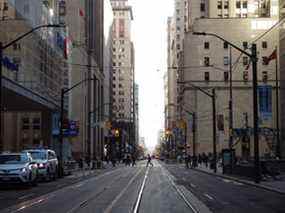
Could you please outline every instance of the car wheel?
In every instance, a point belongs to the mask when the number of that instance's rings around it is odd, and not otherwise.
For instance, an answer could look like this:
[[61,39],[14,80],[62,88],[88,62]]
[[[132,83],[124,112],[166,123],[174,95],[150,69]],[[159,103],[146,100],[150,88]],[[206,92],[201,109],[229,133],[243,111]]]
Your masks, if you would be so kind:
[[51,174],[48,168],[47,173],[45,179],[45,181],[49,182],[50,180],[51,182]]

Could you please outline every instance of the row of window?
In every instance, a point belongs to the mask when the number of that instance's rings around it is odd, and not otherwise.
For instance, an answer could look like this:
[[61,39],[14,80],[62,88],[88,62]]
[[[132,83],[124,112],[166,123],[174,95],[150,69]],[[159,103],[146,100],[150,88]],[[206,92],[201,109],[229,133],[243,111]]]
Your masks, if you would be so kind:
[[[121,84],[119,84],[119,88],[123,88],[123,85]],[[116,88],[116,84],[113,84],[113,88]]]
[[[261,45],[263,49],[267,49],[268,46],[267,41],[262,41],[262,44]],[[243,41],[242,44],[242,45],[244,49],[248,49],[248,43],[247,41]],[[210,49],[210,43],[208,42],[204,42],[204,49]],[[223,44],[223,48],[226,49],[228,49],[229,46],[227,42],[224,42]]]
[[[267,71],[263,71],[262,74],[262,78],[263,82],[267,82],[268,78],[268,73]],[[243,79],[244,81],[248,81],[249,79],[249,73],[248,71],[244,71],[243,74]],[[204,80],[206,81],[210,81],[210,72],[205,72],[204,75]],[[229,72],[224,72],[224,81],[227,82],[229,81]]]
[[[247,56],[243,56],[242,60],[242,64],[245,66],[249,65],[249,58]],[[210,57],[204,57],[204,66],[208,67],[209,65],[210,67]],[[262,59],[262,65],[268,66],[266,65],[270,64],[268,62],[268,58],[267,56],[263,56]],[[224,56],[223,60],[223,64],[226,66],[229,65],[229,56]]]
[[22,129],[25,130],[30,129],[32,126],[32,129],[37,130],[41,129],[41,119],[39,118],[33,118],[31,121],[33,122],[31,123],[30,124],[30,119],[28,117],[24,117],[23,119],[22,117]]
[[[221,0],[217,2],[217,9],[229,9],[229,1],[224,1],[224,5],[223,2]],[[239,9],[244,8],[242,9],[247,9],[248,7],[248,2],[246,1],[236,1],[236,8]],[[205,4],[203,3],[201,3],[201,7],[201,11],[204,11],[205,8]],[[203,4],[204,4],[203,7],[202,4]]]

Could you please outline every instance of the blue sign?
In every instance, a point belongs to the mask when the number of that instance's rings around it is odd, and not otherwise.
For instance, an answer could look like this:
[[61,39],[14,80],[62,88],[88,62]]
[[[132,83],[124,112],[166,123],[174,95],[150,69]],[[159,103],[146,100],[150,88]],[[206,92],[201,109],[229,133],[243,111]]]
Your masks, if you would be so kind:
[[52,135],[59,135],[60,133],[60,114],[57,112],[56,112],[52,114]]
[[266,86],[258,86],[259,105],[260,118],[263,120],[264,119],[268,119],[272,118],[272,86],[264,85]]
[[3,66],[4,66],[8,69],[12,71],[18,71],[19,67],[20,66],[16,64],[11,61],[8,57],[4,56],[2,62]]

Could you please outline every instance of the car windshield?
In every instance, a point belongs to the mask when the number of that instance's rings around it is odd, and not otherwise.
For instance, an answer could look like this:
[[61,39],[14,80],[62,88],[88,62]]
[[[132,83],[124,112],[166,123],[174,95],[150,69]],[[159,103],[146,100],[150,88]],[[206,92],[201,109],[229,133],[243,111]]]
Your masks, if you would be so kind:
[[0,155],[0,164],[21,164],[26,163],[28,162],[28,158],[27,155]]
[[32,154],[31,155],[33,159],[38,160],[43,160],[47,159],[47,154],[45,152],[33,151],[28,153]]

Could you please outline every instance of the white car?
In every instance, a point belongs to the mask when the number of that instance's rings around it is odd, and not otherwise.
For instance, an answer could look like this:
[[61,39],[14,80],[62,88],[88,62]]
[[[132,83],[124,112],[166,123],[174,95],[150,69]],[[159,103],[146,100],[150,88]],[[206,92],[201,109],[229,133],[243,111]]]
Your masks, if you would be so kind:
[[58,160],[56,155],[54,151],[49,149],[31,149],[30,150],[26,150],[22,151],[25,152],[30,153],[33,159],[37,164],[38,168],[38,177],[41,178],[45,179],[46,181],[55,180],[57,176],[58,172]]
[[33,160],[30,154],[28,153],[8,153],[4,154],[0,154],[0,183],[23,183],[33,185],[37,185],[37,174],[38,172],[37,165]]

